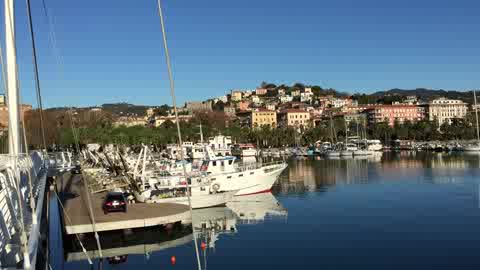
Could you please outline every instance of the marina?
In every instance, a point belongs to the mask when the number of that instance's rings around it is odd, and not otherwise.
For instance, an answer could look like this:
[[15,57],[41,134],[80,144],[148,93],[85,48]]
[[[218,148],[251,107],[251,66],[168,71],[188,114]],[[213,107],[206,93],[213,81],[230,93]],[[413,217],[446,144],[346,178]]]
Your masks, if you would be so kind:
[[[266,1],[259,4],[212,2],[213,8],[204,8],[200,3],[156,0],[152,2],[77,2],[4,0],[0,50],[1,79],[4,93],[0,95],[0,269],[48,270],[169,269],[326,269],[476,269],[480,267],[480,130],[475,72],[476,16],[480,4],[420,3],[384,3],[379,0],[369,0],[360,4],[304,0],[300,3]],[[445,17],[457,22],[446,27]]]
[[[161,227],[127,233],[100,233],[100,240],[105,249],[102,261],[93,237],[86,237],[84,241],[94,261],[95,269],[110,268],[121,265],[126,269],[152,265],[169,267],[173,255],[176,259],[175,268],[190,269],[196,265],[196,256],[191,242],[197,236],[202,266],[206,260],[209,269],[222,269],[231,257],[244,256],[251,259],[242,262],[241,267],[260,269],[266,259],[273,266],[280,269],[289,269],[299,264],[300,259],[302,266],[343,269],[350,269],[352,263],[363,268],[396,268],[424,269],[425,265],[447,270],[454,265],[478,265],[476,255],[480,241],[476,227],[480,225],[476,187],[480,178],[480,156],[459,154],[437,153],[393,152],[384,154],[381,158],[347,159],[298,158],[289,160],[287,169],[282,173],[271,193],[236,197],[224,207],[219,207],[195,210],[192,223],[173,228],[170,234]],[[52,267],[63,265],[63,269],[82,269],[89,265],[83,253],[67,244],[65,254],[52,261]],[[392,259],[384,260],[369,254],[376,252]],[[289,246],[296,246],[299,252],[292,252]],[[325,250],[318,255],[317,249]],[[390,248],[383,248],[387,242]],[[446,194],[456,194],[447,198]],[[194,233],[188,229],[192,225]],[[338,257],[345,258],[340,263]],[[153,232],[156,236],[148,237]]]

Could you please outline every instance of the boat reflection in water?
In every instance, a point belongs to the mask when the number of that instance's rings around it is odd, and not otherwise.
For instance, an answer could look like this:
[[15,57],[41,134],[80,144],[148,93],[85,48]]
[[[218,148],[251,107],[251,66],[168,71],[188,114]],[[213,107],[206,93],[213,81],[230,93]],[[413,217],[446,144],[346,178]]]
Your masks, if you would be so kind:
[[[139,254],[144,254],[147,261],[151,253],[186,244],[192,241],[192,230],[190,225],[185,226],[180,224],[175,224],[167,227],[160,226],[143,229],[139,229],[120,231],[102,232],[100,235],[103,258],[106,258],[109,263],[116,264],[126,262],[128,255]],[[85,255],[75,239],[68,238],[64,240],[65,259],[67,262],[72,261],[81,261],[86,260]],[[100,254],[97,248],[96,241],[92,234],[84,235],[82,242],[91,260],[100,258]]]
[[[129,263],[128,256],[135,254],[143,254],[147,263],[153,253],[163,251],[167,249],[181,246],[192,243],[193,238],[192,227],[199,244],[202,243],[202,249],[215,248],[216,242],[220,240],[222,235],[233,235],[238,233],[237,224],[256,224],[272,217],[287,217],[287,210],[283,208],[271,193],[264,193],[252,195],[235,197],[234,201],[228,203],[226,207],[218,207],[193,210],[192,223],[187,225],[175,224],[135,230],[104,232],[100,234],[102,253],[104,260],[99,262],[113,264]],[[85,261],[86,257],[75,238],[64,240],[65,262]],[[84,235],[82,241],[91,259],[99,259],[100,255],[97,249],[95,238],[91,235]]]
[[237,221],[242,224],[249,223],[247,224],[262,222],[271,217],[287,217],[287,210],[281,206],[277,199],[270,193],[261,193],[247,196],[237,196],[231,201],[227,203],[227,207],[231,209],[235,213],[237,217]]

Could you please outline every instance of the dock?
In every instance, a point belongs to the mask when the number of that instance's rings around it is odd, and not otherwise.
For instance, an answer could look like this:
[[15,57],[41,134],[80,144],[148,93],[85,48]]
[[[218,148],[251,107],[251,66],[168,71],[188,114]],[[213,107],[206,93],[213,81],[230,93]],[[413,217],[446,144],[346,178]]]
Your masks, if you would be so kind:
[[[179,204],[169,203],[152,204],[146,203],[128,204],[126,213],[121,212],[117,212],[105,214],[102,208],[102,203],[107,192],[100,193],[90,194],[92,209],[95,222],[95,228],[97,232],[141,228],[163,225],[180,222],[185,223],[191,222],[191,220],[188,206]],[[93,233],[94,229],[90,215],[87,200],[87,194],[85,191],[82,175],[73,175],[70,173],[65,173],[57,178],[56,182],[64,208],[63,215],[63,222],[66,234],[76,234]]]

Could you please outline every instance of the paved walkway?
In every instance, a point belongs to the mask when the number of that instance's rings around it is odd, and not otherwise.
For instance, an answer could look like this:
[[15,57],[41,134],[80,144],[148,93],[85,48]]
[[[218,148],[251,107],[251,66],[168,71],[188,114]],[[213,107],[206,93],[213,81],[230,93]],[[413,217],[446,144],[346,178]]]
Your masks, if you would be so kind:
[[[188,222],[190,218],[188,206],[171,203],[152,204],[142,203],[131,204],[127,206],[127,213],[119,212],[104,214],[102,207],[102,202],[107,192],[90,194],[95,222],[95,227],[98,232],[116,230],[146,227],[161,225],[178,222]],[[87,196],[84,187],[83,179],[81,175],[73,175],[67,173],[59,177],[57,183],[65,209],[64,214],[64,219],[65,230],[67,234],[89,233],[93,232],[92,222],[89,213],[87,201]]]

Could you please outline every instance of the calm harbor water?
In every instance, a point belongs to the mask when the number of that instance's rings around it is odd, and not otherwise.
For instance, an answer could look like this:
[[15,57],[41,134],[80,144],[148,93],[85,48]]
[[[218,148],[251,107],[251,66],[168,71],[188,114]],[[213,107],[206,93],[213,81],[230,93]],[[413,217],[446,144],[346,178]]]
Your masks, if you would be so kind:
[[[204,242],[207,247],[203,250],[199,246],[202,269],[264,269],[268,267],[279,269],[290,269],[301,266],[319,269],[476,269],[480,266],[480,209],[479,204],[480,156],[437,153],[390,153],[367,159],[346,159],[332,160],[310,159],[292,159],[274,189],[273,193],[244,198],[225,207],[196,211],[193,224],[199,243]],[[158,229],[125,235],[113,234],[102,236],[103,253],[108,259],[94,259],[94,264],[90,267],[82,252],[61,244],[59,224],[51,223],[51,263],[53,269],[198,269],[190,228],[175,228],[168,232]],[[86,239],[87,249],[94,249],[94,245]],[[171,256],[176,256],[176,265],[171,264]],[[91,258],[98,256],[98,252],[90,251]],[[55,212],[56,208],[53,203],[50,211]]]

